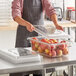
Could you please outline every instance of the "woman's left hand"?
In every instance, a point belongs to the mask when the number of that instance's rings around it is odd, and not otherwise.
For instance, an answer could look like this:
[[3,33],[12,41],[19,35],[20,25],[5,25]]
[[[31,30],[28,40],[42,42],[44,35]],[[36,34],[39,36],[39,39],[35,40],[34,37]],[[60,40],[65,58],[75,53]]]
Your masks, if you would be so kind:
[[56,29],[61,30],[63,31],[63,27],[57,24],[56,27]]

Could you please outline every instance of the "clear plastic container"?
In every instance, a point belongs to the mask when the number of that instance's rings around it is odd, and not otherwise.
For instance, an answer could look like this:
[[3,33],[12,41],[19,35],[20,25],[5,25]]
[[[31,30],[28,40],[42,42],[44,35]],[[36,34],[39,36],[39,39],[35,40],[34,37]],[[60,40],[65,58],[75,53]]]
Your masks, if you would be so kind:
[[32,49],[33,50],[40,54],[44,56],[51,57],[60,57],[68,54],[69,53],[68,48],[70,43],[69,43],[68,39],[64,39],[60,38],[62,39],[58,38],[60,39],[56,38],[55,39],[53,38],[47,39],[41,36],[37,36],[39,37],[33,37],[27,38],[30,40]]

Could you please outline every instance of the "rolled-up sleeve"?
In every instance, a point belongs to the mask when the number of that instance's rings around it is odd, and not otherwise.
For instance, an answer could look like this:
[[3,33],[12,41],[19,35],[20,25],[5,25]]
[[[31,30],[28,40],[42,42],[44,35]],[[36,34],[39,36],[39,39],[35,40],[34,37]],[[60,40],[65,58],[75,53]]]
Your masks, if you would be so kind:
[[52,5],[51,6],[51,2],[48,0],[43,0],[43,8],[45,11],[45,12],[47,15],[49,17],[54,14],[56,14],[56,13]]
[[13,19],[17,16],[21,16],[19,17],[23,16],[21,14],[21,9],[20,0],[14,0],[12,3],[12,15]]

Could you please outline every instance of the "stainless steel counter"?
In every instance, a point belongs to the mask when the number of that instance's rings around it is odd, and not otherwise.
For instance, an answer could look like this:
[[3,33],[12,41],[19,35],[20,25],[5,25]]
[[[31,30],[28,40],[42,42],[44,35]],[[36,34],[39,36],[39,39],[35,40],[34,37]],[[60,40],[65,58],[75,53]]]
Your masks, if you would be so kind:
[[50,67],[55,67],[69,65],[76,64],[76,56],[75,58],[76,54],[76,45],[74,44],[73,46],[69,48],[69,55],[63,56],[64,57],[54,58],[50,59],[45,57],[46,58],[44,58],[42,63],[45,68]]
[[69,55],[57,58],[48,58],[44,57],[42,61],[42,62],[31,63],[17,64],[13,64],[4,60],[0,59],[0,74],[10,73],[19,72],[26,72],[36,70],[40,70],[48,68],[53,67],[63,66],[76,64],[76,44],[73,44],[72,47],[69,48]]

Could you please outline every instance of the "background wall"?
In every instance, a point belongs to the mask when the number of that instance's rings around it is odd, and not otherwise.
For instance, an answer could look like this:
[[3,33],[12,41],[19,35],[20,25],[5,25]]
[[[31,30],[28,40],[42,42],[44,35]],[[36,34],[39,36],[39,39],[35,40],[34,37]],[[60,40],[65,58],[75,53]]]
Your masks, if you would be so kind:
[[67,7],[75,7],[75,0],[54,0],[50,0],[53,4],[53,6],[58,7],[64,8],[63,7],[63,1],[64,1],[65,5],[65,9]]
[[[13,21],[12,16],[11,9],[12,1],[14,0],[0,0],[0,26],[9,26],[17,24]],[[49,0],[51,1],[53,6],[56,7],[61,7],[63,11],[63,0]],[[65,4],[65,9],[66,11],[66,7],[70,7],[73,6],[74,8],[75,4],[75,0],[64,0]]]
[[10,30],[6,30],[4,31],[0,31],[0,49],[8,48],[6,49],[14,48],[15,47],[15,43],[16,31],[12,30],[8,31]]
[[[53,6],[56,7],[61,7],[61,8],[64,13],[63,12],[63,17],[66,18],[66,13],[67,7],[75,7],[75,0],[49,0],[51,1]],[[63,5],[63,1],[64,3],[64,8]]]
[[0,26],[9,26],[14,25],[15,22],[13,21],[12,17],[12,13],[10,12],[12,12],[11,8],[12,0],[0,0]]

